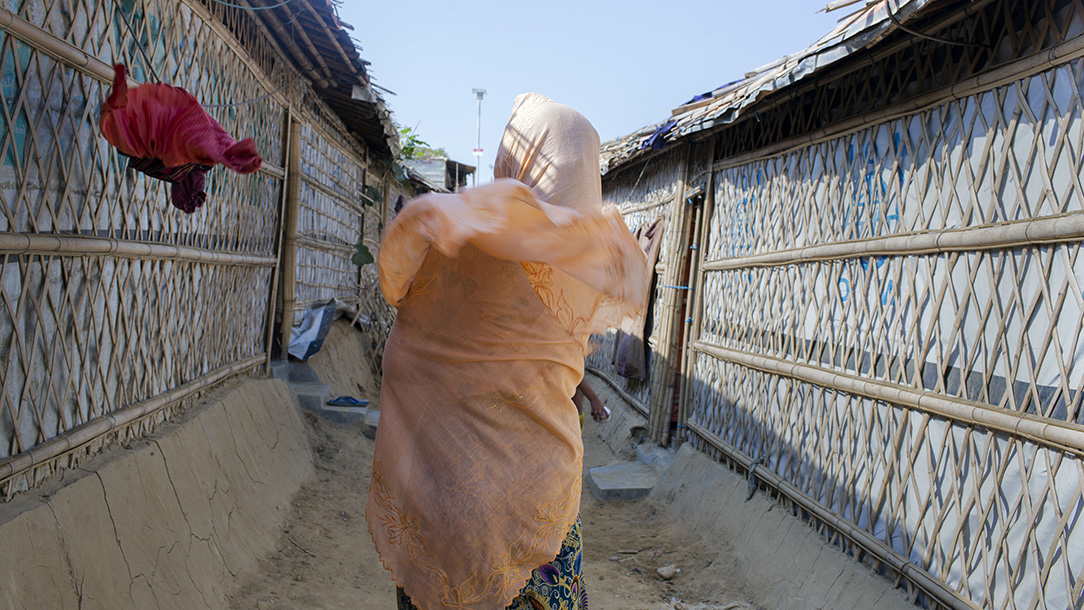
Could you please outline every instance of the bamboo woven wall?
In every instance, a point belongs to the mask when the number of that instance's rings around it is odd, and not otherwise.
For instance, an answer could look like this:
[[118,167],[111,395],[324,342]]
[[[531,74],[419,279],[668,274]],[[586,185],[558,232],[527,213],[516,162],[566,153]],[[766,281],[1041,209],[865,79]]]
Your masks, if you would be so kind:
[[365,213],[362,196],[365,184],[366,168],[362,152],[342,139],[332,140],[333,127],[311,119],[301,127],[301,167],[302,177],[298,220],[297,301],[296,316],[302,316],[309,307],[323,304],[333,297],[354,305],[358,300],[358,268],[350,261],[361,232]]
[[[789,152],[716,171],[715,211],[707,225],[703,320],[694,353],[689,426],[697,446],[757,470],[756,475],[860,555],[869,552],[942,605],[965,608],[1079,608],[1084,601],[1084,386],[1084,258],[1079,256],[1084,223],[1081,156],[1084,149],[1084,60],[1078,58],[998,87]],[[1065,32],[1080,32],[1080,19]]]
[[[202,5],[173,0],[132,0],[120,3],[103,0],[42,0],[12,4],[0,16],[0,202],[0,482],[4,496],[28,487],[63,460],[118,436],[139,435],[214,382],[263,362],[283,179],[284,108],[275,95],[257,103],[215,107],[266,95],[295,75],[267,72]],[[189,217],[169,205],[167,184],[125,171],[125,160],[97,134],[98,110],[108,90],[112,63],[127,63],[138,81],[150,76],[139,47],[143,47],[159,79],[188,89],[231,134],[254,137],[266,166],[247,177],[217,167],[207,175],[207,204]]]
[[[641,225],[650,223],[660,216],[670,217],[680,206],[679,197],[680,183],[684,169],[681,158],[673,155],[665,155],[648,161],[644,164],[607,178],[603,183],[603,200],[617,205],[630,229],[634,231]],[[635,399],[634,405],[645,415],[649,413],[651,401],[651,377],[646,381],[625,378],[616,374],[612,361],[616,331],[611,330],[604,336],[593,336],[593,350],[586,360],[587,364]],[[676,242],[674,223],[669,223],[663,235],[659,251],[657,284],[666,284],[663,280],[668,261],[674,256],[672,251]],[[650,326],[654,329],[660,328],[664,322],[661,316],[666,289],[656,289],[652,296],[653,302]],[[648,367],[651,372],[657,364],[654,348],[648,350]],[[653,343],[663,333],[655,333]]]
[[295,323],[313,306],[321,305],[334,297],[357,309],[355,321],[371,338],[373,368],[379,373],[383,348],[396,312],[383,300],[374,265],[366,265],[359,269],[351,260],[357,241],[364,234],[364,243],[373,255],[377,254],[383,229],[394,213],[394,206],[400,195],[408,198],[412,195],[387,174],[386,162],[372,162],[368,152],[345,137],[331,135],[346,133],[346,129],[326,109],[319,99],[309,98],[309,121],[301,127],[301,179],[297,243]]

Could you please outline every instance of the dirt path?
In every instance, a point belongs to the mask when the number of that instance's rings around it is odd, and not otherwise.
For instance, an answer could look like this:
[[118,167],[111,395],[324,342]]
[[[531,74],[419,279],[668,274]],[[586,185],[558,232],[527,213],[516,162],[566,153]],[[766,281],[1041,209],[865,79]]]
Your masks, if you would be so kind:
[[[338,425],[305,415],[318,475],[297,494],[275,552],[265,559],[260,573],[240,584],[230,603],[234,609],[283,610],[394,610],[394,590],[388,573],[382,568],[369,536],[363,515],[373,448],[361,425]],[[585,541],[585,575],[592,609],[693,610],[753,608],[741,602],[740,584],[720,580],[718,569],[712,570],[711,583],[699,583],[694,573],[718,560],[717,552],[707,552],[700,542],[683,539],[648,500],[600,503],[585,488],[581,510]],[[592,432],[590,421],[585,436],[585,469],[619,461]],[[656,568],[673,563],[682,569],[680,574],[669,582],[656,575]]]

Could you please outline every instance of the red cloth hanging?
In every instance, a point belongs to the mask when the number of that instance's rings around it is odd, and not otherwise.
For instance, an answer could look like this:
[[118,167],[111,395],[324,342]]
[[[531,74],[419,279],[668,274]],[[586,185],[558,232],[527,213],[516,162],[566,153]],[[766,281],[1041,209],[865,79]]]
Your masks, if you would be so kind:
[[[194,97],[183,89],[159,83],[146,84],[129,89],[126,80],[126,66],[119,64],[114,66],[115,77],[110,93],[103,105],[99,125],[102,135],[123,154],[133,159],[131,167],[173,184],[172,201],[175,206],[191,214],[204,200],[202,173],[215,164],[220,163],[240,173],[253,173],[260,167],[262,161],[251,138],[236,142],[215,119],[205,112]],[[200,172],[201,176],[188,176],[192,172]]]

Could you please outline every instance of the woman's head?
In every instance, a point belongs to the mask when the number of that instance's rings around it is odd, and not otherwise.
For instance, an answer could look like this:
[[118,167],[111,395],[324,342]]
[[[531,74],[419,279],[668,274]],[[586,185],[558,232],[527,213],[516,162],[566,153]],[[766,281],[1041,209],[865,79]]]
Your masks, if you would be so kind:
[[528,93],[517,96],[512,114],[505,129],[495,163],[495,177],[516,179],[534,188],[541,199],[551,204],[570,208],[587,213],[601,208],[601,181],[599,167],[599,136],[588,120],[576,110],[535,93]]

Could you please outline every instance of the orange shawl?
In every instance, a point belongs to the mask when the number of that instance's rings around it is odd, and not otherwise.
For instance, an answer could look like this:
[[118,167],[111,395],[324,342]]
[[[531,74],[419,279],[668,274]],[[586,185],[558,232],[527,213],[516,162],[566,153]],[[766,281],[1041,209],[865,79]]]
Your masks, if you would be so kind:
[[377,258],[384,298],[400,309],[385,349],[380,421],[367,512],[369,528],[384,565],[421,610],[444,608],[498,610],[518,594],[533,569],[554,558],[579,512],[583,447],[572,395],[583,374],[583,359],[588,336],[639,312],[649,275],[646,259],[615,208],[602,208],[597,133],[580,113],[535,94],[520,96],[497,155],[497,175],[508,178],[455,195],[426,195],[408,204],[389,228]]

